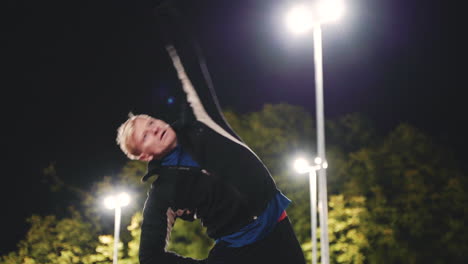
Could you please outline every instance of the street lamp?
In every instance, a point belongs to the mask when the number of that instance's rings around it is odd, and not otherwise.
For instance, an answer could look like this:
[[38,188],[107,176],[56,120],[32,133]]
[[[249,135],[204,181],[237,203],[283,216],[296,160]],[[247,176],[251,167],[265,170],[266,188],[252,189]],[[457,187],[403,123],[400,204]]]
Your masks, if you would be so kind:
[[311,231],[312,253],[312,263],[315,264],[317,263],[317,243],[316,245],[317,238],[316,234],[317,222],[317,183],[316,170],[319,169],[315,166],[311,166],[307,160],[302,158],[298,158],[294,163],[294,167],[297,172],[302,174],[309,173],[309,180],[310,200],[311,214],[310,212],[311,222]]
[[315,164],[319,165],[318,170],[320,223],[321,227],[321,253],[322,263],[329,264],[328,218],[327,196],[326,173],[327,164],[325,154],[324,108],[323,103],[323,73],[322,50],[322,41],[321,24],[337,20],[343,13],[344,9],[342,0],[320,0],[310,4],[305,4],[299,5],[291,9],[286,18],[287,24],[292,31],[296,33],[303,34],[313,30],[315,79],[316,97],[317,142],[317,150],[318,156],[315,160]]
[[105,198],[104,203],[107,209],[115,209],[115,213],[114,236],[114,245],[113,260],[113,264],[117,264],[118,262],[118,246],[120,229],[121,213],[121,208],[128,205],[130,201],[130,197],[127,193],[123,192],[121,193],[116,195],[112,195]]

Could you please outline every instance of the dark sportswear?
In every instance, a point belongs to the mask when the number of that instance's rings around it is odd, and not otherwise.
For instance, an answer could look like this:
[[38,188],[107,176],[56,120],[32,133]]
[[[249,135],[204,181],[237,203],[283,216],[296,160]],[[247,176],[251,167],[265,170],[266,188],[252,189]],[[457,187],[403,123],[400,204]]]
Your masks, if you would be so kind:
[[[231,262],[236,260],[225,247],[235,249],[231,252],[245,252],[244,258],[255,252],[250,250],[261,244],[257,257],[262,258],[262,254],[266,254],[268,246],[277,249],[277,253],[292,259],[302,259],[302,261],[286,262],[293,264],[304,263],[302,252],[287,218],[276,224],[279,215],[270,216],[273,223],[267,232],[272,232],[258,242],[255,238],[248,246],[232,247],[225,241],[218,242],[207,260],[201,261],[181,257],[174,253],[165,251],[173,223],[169,216],[178,209],[190,211],[181,217],[185,220],[200,219],[210,237],[217,239],[235,234],[254,224],[258,217],[264,214],[269,205],[276,198],[282,196],[268,170],[257,156],[233,131],[225,120],[218,105],[206,68],[199,57],[200,53],[187,36],[187,31],[180,26],[178,14],[170,5],[164,4],[157,11],[158,21],[166,42],[165,46],[181,84],[182,96],[174,100],[180,103],[181,109],[179,120],[172,125],[177,135],[178,143],[194,162],[193,166],[169,165],[162,160],[153,160],[148,165],[148,172],[143,181],[157,173],[158,177],[153,183],[144,207],[140,251],[140,260],[141,264],[172,263],[224,263],[222,259],[229,256]],[[281,242],[279,233],[287,233],[288,238]],[[279,207],[288,205],[279,201]],[[291,247],[295,250],[282,250]],[[293,243],[286,246],[282,243]]]

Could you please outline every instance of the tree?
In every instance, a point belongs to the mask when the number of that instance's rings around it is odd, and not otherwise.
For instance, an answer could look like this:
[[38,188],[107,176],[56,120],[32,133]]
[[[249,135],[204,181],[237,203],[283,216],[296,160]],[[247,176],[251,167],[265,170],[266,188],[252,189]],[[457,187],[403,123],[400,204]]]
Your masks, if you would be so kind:
[[[364,148],[351,154],[344,178],[346,183],[343,192],[348,195],[363,195],[368,198],[368,209],[371,214],[372,229],[368,232],[367,237],[373,246],[367,254],[371,263],[394,263],[398,262],[415,263],[444,263],[448,261],[452,263],[460,263],[464,260],[461,252],[466,252],[468,244],[466,238],[468,233],[460,228],[460,223],[467,220],[466,207],[467,203],[466,194],[466,184],[463,180],[462,174],[447,151],[433,143],[431,139],[410,125],[402,124],[389,134],[381,143],[369,148]],[[441,248],[441,241],[446,243]]]
[[278,162],[285,159],[285,156],[291,155],[288,151],[307,151],[312,149],[314,140],[313,135],[315,135],[312,118],[303,108],[286,104],[280,104],[274,105],[266,104],[261,111],[249,113],[241,116],[229,111],[225,113],[226,118],[233,128],[247,144],[251,148],[257,153],[266,164],[269,169],[274,170],[282,169],[284,166],[284,162]]
[[176,252],[181,255],[197,259],[204,259],[208,257],[209,251],[213,245],[214,241],[206,235],[206,228],[202,227],[202,226],[199,220],[192,222],[183,221],[178,219],[175,224],[172,231],[169,245],[168,250]]
[[369,212],[366,207],[365,203],[366,199],[362,196],[348,197],[345,198],[344,195],[336,195],[330,196],[329,207],[329,224],[330,258],[330,262],[335,263],[351,263],[360,264],[365,263],[366,258],[365,254],[368,250],[370,246],[367,237],[367,230],[369,227]]
[[20,263],[30,264],[49,263],[92,263],[92,259],[87,258],[94,250],[97,244],[92,235],[94,233],[92,227],[89,223],[83,222],[81,215],[73,209],[71,218],[66,218],[59,220],[54,216],[47,216],[43,217],[34,215],[27,221],[32,225],[27,233],[25,239],[20,242],[18,246],[19,250],[1,258],[1,263],[7,264]]
[[[464,263],[468,249],[468,231],[465,227],[468,215],[467,179],[448,151],[434,143],[432,139],[417,129],[407,124],[400,125],[384,137],[378,137],[369,121],[358,114],[351,114],[326,122],[328,169],[330,261],[336,263]],[[25,239],[19,243],[17,251],[2,257],[0,263],[80,263],[87,264],[108,263],[111,258],[113,239],[111,235],[113,228],[112,213],[105,213],[100,206],[103,197],[117,186],[123,186],[132,191],[134,199],[132,206],[125,208],[122,220],[123,225],[130,225],[121,234],[120,261],[125,264],[138,263],[138,251],[141,221],[141,211],[150,183],[141,184],[140,179],[146,170],[145,163],[129,161],[115,177],[104,177],[93,185],[90,191],[84,191],[66,184],[58,178],[54,166],[48,167],[45,172],[53,182],[54,191],[64,190],[73,193],[83,201],[79,208],[72,210],[71,217],[35,216],[30,218],[31,227]],[[242,115],[229,111],[224,114],[232,127],[260,157],[270,170],[279,188],[293,201],[287,212],[306,255],[310,260],[310,214],[308,177],[297,175],[291,168],[292,156],[298,152],[309,153],[310,160],[314,155],[315,130],[312,116],[302,108],[285,104],[265,105],[261,111]],[[169,248],[180,254],[196,258],[205,258],[213,244],[198,221],[191,223],[178,220],[173,230]]]
[[[301,223],[297,226],[307,225],[310,221],[302,216],[308,215],[309,190],[303,186],[308,186],[308,177],[297,175],[292,169],[291,165],[295,156],[299,153],[307,155],[311,161],[315,153],[315,127],[312,116],[301,107],[284,104],[278,104],[274,105],[266,104],[261,111],[250,113],[240,116],[231,111],[224,114],[233,128],[259,156],[270,170],[279,187],[293,200],[292,209],[288,210],[293,220]],[[328,179],[330,187],[330,193],[339,193],[346,178],[339,177],[346,174],[341,171],[344,169],[349,151],[353,151],[372,144],[376,137],[375,131],[369,120],[357,114],[351,114],[332,120],[327,121],[326,126],[327,140],[331,142],[327,143],[327,156],[330,166],[328,170],[332,176]],[[309,233],[305,230],[297,233],[305,239]]]

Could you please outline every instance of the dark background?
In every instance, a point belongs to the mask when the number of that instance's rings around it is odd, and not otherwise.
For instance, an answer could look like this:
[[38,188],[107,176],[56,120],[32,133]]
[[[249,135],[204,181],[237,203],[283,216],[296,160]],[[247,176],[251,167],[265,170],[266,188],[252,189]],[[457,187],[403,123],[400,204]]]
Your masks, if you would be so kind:
[[[119,172],[126,160],[115,144],[115,131],[130,110],[136,113],[150,112],[153,104],[168,95],[160,93],[158,68],[166,66],[157,63],[162,51],[157,49],[151,2],[102,1],[8,1],[3,11],[2,39],[6,46],[2,51],[1,109],[2,113],[2,158],[1,195],[3,232],[0,247],[0,255],[14,250],[17,243],[23,238],[28,227],[25,219],[34,213],[43,215],[54,212],[67,203],[50,194],[42,170],[53,162],[56,166],[58,175],[67,182],[85,188],[106,175],[112,176]],[[463,166],[467,144],[464,136],[467,132],[464,90],[466,85],[462,45],[460,41],[465,31],[461,25],[457,25],[456,7],[447,1],[359,0],[348,0],[347,14],[339,23],[323,26],[325,109],[327,119],[348,113],[359,112],[369,116],[383,135],[402,122],[408,122],[432,136],[436,142],[450,148]],[[264,103],[288,103],[302,106],[315,116],[313,49],[311,36],[295,37],[283,25],[284,10],[295,1],[244,1],[210,1],[184,1],[188,16],[193,22],[216,87],[221,106],[241,113],[260,110]]]

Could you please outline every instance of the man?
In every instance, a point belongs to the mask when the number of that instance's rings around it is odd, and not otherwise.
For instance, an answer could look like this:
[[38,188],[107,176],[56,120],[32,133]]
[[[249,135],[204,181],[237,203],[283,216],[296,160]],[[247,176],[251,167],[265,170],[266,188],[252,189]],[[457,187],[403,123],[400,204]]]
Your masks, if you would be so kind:
[[[303,254],[285,211],[290,202],[277,188],[268,170],[256,155],[232,130],[221,113],[205,65],[199,62],[199,50],[193,48],[191,39],[183,38],[187,32],[180,27],[179,17],[171,5],[164,4],[158,10],[159,23],[166,42],[165,46],[181,85],[180,113],[177,121],[170,125],[163,121],[146,115],[132,116],[118,128],[117,141],[124,153],[131,159],[136,159],[148,162],[148,172],[143,178],[144,182],[156,173],[159,177],[153,183],[144,207],[140,251],[140,260],[141,264],[158,263],[277,263],[300,264],[306,263]],[[165,250],[174,221],[179,217],[185,220],[200,219],[210,237],[217,241],[206,260],[195,260],[179,256]]]

